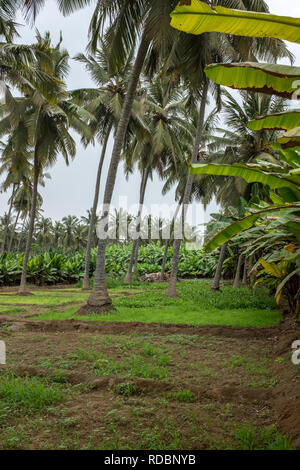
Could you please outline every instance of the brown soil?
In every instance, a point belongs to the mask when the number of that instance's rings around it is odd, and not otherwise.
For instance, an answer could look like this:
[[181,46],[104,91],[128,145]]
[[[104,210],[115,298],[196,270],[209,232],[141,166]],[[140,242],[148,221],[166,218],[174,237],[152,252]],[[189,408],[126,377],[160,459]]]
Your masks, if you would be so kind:
[[[78,321],[74,319],[58,321],[57,320],[49,321],[27,321],[25,322],[14,317],[8,317],[13,319],[14,325],[8,327],[8,332],[12,326],[17,327],[18,331],[24,330],[48,332],[67,332],[71,331],[90,332],[97,332],[101,334],[118,334],[129,335],[133,333],[168,335],[173,334],[196,335],[204,335],[209,334],[215,336],[219,336],[231,338],[240,338],[273,339],[280,335],[286,331],[286,327],[282,326],[254,328],[256,327],[239,327],[210,325],[195,327],[182,324],[153,323],[133,322],[104,322],[100,324],[92,321]],[[8,322],[5,316],[0,316],[0,326],[3,326]],[[280,344],[286,344],[282,337]],[[294,337],[294,333],[289,333],[290,337]]]
[[[181,325],[105,322],[98,324],[88,321],[28,321],[23,317],[0,317],[0,336],[7,342],[8,366],[0,366],[0,372],[10,370],[21,376],[42,377],[52,381],[58,369],[63,374],[66,397],[65,401],[45,411],[43,418],[19,413],[9,413],[5,427],[0,419],[0,448],[30,448],[34,449],[57,448],[79,448],[103,446],[107,448],[152,448],[159,444],[152,442],[157,433],[159,442],[164,442],[165,447],[200,449],[213,448],[225,448],[237,445],[234,436],[234,426],[252,423],[259,428],[275,424],[280,432],[289,437],[294,447],[300,450],[300,377],[290,359],[292,342],[300,337],[300,326],[290,319],[278,327],[262,328],[250,328],[223,326],[211,326],[193,327]],[[143,357],[143,363],[158,366],[157,360],[143,352],[143,347],[150,344],[155,348],[160,348],[171,360],[166,366],[168,377],[140,377],[140,369],[130,371],[126,369],[133,357]],[[103,358],[104,363],[123,364],[124,369],[107,371],[95,368],[95,357]],[[129,381],[134,387],[134,396],[127,397],[116,393],[116,386]],[[176,397],[177,390],[189,389],[195,399],[190,403],[180,402]],[[6,429],[22,429],[19,443],[11,444]],[[86,351],[92,355],[80,358],[78,351]],[[117,431],[112,426],[112,417],[116,414]],[[181,436],[177,444],[173,442],[179,432]],[[247,369],[248,362],[253,367]],[[236,358],[243,360],[235,363]]]

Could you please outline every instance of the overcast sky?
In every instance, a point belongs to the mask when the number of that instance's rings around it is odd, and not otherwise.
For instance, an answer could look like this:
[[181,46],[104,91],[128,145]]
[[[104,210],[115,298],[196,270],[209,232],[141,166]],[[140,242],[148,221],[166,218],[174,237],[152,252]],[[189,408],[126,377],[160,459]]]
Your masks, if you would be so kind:
[[[46,188],[40,188],[44,201],[43,207],[45,216],[57,220],[68,214],[79,216],[85,215],[86,210],[91,207],[99,155],[101,150],[98,145],[90,146],[86,149],[81,146],[80,139],[76,137],[77,145],[77,155],[68,168],[59,156],[56,166],[49,169],[52,179],[46,181]],[[70,57],[74,57],[77,53],[85,51],[89,21],[93,10],[93,6],[80,11],[65,18],[59,13],[55,0],[47,0],[47,5],[41,12],[36,21],[35,26],[42,34],[46,31],[50,31],[53,42],[58,41],[60,33],[63,30],[63,46],[69,51]],[[133,174],[127,183],[121,163],[118,174],[113,202],[117,208],[119,195],[128,197],[129,205],[136,203],[138,197],[139,183],[139,174]],[[71,89],[94,86],[89,76],[81,64],[70,60],[71,69],[67,86]],[[271,13],[300,17],[300,0],[267,0]],[[162,183],[156,177],[153,183],[149,184],[146,196],[146,205],[162,203],[161,190]],[[25,24],[19,29],[24,43],[33,43],[35,38],[35,31]],[[108,161],[112,148],[112,141],[108,147],[107,156],[102,179],[100,201],[102,201],[103,189],[108,166]],[[8,194],[0,194],[0,216],[6,211]],[[300,45],[290,43],[289,47],[296,57],[296,64],[300,62]],[[164,202],[173,204],[174,196],[172,191],[164,198]],[[216,207],[213,203],[207,210],[206,219],[211,211],[216,211]],[[18,22],[24,24],[24,21],[20,18]]]

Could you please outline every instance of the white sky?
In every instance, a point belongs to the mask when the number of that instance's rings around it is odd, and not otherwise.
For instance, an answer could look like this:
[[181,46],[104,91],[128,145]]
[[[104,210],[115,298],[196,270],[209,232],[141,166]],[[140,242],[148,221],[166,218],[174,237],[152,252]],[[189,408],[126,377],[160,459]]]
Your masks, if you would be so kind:
[[[86,210],[91,207],[93,196],[95,179],[100,151],[99,145],[85,149],[80,145],[80,139],[76,137],[77,145],[77,155],[68,168],[59,157],[55,166],[49,170],[53,179],[46,181],[46,188],[39,189],[44,199],[44,216],[57,220],[69,214],[78,216],[85,215]],[[63,30],[63,46],[67,48],[71,57],[80,52],[85,52],[87,40],[87,32],[93,6],[80,11],[66,18],[60,14],[54,0],[48,0],[47,5],[38,16],[35,26],[42,33],[49,30],[54,42],[59,39],[60,30]],[[118,174],[113,203],[118,208],[118,195],[128,196],[129,205],[136,203],[139,189],[139,174],[133,174],[127,183],[121,163]],[[83,66],[72,60],[70,60],[71,70],[68,81],[69,89],[94,86]],[[282,15],[300,17],[300,0],[267,0],[271,12]],[[156,177],[153,183],[149,184],[146,195],[146,205],[164,203],[173,204],[174,200],[173,190],[162,201],[161,190],[162,184]],[[24,43],[34,42],[35,32],[27,24],[19,29]],[[109,142],[101,185],[100,203],[102,201],[104,184],[110,155],[112,148],[112,142]],[[0,194],[0,216],[7,210],[7,204],[8,194]],[[296,57],[296,63],[300,64],[300,45],[290,43],[289,47]],[[206,219],[210,213],[216,211],[216,207],[213,203],[207,210]],[[21,18],[18,22],[24,24]]]

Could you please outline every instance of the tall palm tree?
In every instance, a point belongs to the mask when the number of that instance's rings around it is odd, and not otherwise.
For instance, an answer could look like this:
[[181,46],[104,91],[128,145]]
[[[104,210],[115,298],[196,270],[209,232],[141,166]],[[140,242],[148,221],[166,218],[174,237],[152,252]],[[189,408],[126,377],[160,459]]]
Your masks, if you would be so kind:
[[93,241],[97,216],[97,210],[99,199],[101,175],[109,138],[113,129],[119,121],[124,100],[128,78],[131,68],[131,62],[132,56],[130,55],[123,67],[111,74],[108,61],[109,53],[107,45],[102,40],[101,45],[101,49],[96,50],[95,57],[91,56],[86,57],[82,54],[77,55],[76,59],[85,65],[86,69],[90,74],[95,82],[98,88],[94,89],[87,89],[75,90],[72,94],[73,98],[81,104],[84,104],[89,111],[95,115],[96,119],[91,125],[92,133],[102,144],[102,149],[98,165],[93,203],[89,225],[86,252],[85,265],[85,269],[83,281],[83,290],[88,290],[90,286],[90,265],[92,241]]
[[[8,246],[7,251],[10,252],[15,234],[16,227],[18,223],[21,212],[23,215],[23,219],[29,213],[30,207],[32,188],[33,173],[32,164],[30,164],[24,173],[20,175],[20,180],[19,178],[17,189],[15,193],[13,205],[14,210],[17,212],[15,219]],[[39,185],[44,187],[45,183],[44,178],[50,178],[50,176],[46,173],[40,175],[39,180]],[[40,208],[43,201],[41,195],[38,194],[37,199],[37,207]]]
[[68,216],[62,218],[62,223],[64,231],[64,243],[67,249],[70,249],[73,243],[75,230],[79,223],[79,219],[75,216],[68,215]]
[[[0,160],[0,176],[6,174],[5,178],[0,187],[1,191],[6,191],[12,187],[12,192],[8,202],[9,202],[8,220],[10,220],[15,200],[16,193],[19,188],[22,181],[27,178],[31,168],[30,160],[32,156],[27,150],[26,148],[20,148],[19,142],[15,142],[11,135],[9,137],[7,143],[2,145],[2,150]],[[8,226],[4,231],[1,251],[4,252],[8,233]]]
[[[147,88],[145,103],[145,120],[149,126],[149,131],[144,140],[140,140],[138,135],[133,138],[126,150],[127,158],[127,164],[131,165],[136,161],[142,175],[140,189],[139,209],[136,221],[136,235],[140,230],[142,211],[148,177],[151,176],[153,171],[157,170],[160,176],[164,177],[164,170],[171,161],[175,167],[185,161],[186,155],[191,149],[194,135],[192,125],[186,118],[185,108],[186,98],[181,89],[171,84],[167,78],[162,78],[158,76],[153,79]],[[140,236],[137,236],[133,243],[132,251],[127,273],[125,279],[126,282],[131,282],[132,270],[137,261]]]
[[51,219],[41,216],[36,222],[36,234],[35,239],[41,248],[47,248],[49,245],[51,241],[52,234],[52,230],[53,228]]
[[[207,33],[200,36],[186,35],[181,35],[178,44],[174,45],[169,61],[169,65],[174,71],[183,75],[185,82],[191,91],[191,101],[200,102],[199,109],[199,116],[191,163],[196,163],[200,146],[203,139],[203,128],[209,88],[211,84],[203,73],[205,66],[211,63],[246,60],[256,60],[256,56],[267,58],[273,55],[275,60],[286,55],[291,59],[293,58],[282,41],[274,40],[258,41],[251,38],[231,37],[217,33]],[[243,2],[236,0],[216,0],[216,4],[233,8],[247,10],[269,12],[268,5],[262,0],[250,0]],[[177,297],[176,286],[181,239],[177,239],[174,243],[174,247],[170,280],[167,292],[168,297]],[[182,220],[184,220],[186,208],[188,203],[193,182],[193,175],[189,174],[184,192],[182,211]],[[220,105],[219,87],[215,87],[210,89]],[[201,97],[198,95],[201,89]],[[198,83],[201,78],[201,84]]]
[[[148,51],[153,61],[171,45],[171,37],[178,34],[169,27],[170,14],[177,1],[157,0],[134,1],[125,3],[111,0],[111,2],[98,4],[92,23],[92,27],[96,41],[98,33],[101,29],[108,14],[110,14],[111,23],[106,37],[111,45],[111,63],[114,68],[119,65],[138,42],[137,52],[129,81],[120,119],[117,126],[104,195],[103,204],[104,208],[99,226],[99,232],[103,234],[99,240],[94,285],[90,297],[81,312],[102,312],[111,309],[111,302],[105,282],[105,266],[106,230],[110,205],[115,184],[117,172],[125,139],[134,100],[140,76]],[[139,40],[137,38],[140,31]]]
[[52,240],[55,247],[58,247],[62,245],[63,244],[64,228],[63,224],[59,221],[55,221],[53,225],[52,232]]
[[[75,142],[69,132],[70,126],[83,134],[89,135],[89,129],[82,118],[90,119],[90,114],[81,109],[70,101],[63,81],[68,71],[68,52],[61,49],[61,40],[55,47],[51,47],[51,39],[48,32],[44,38],[37,32],[37,42],[34,48],[48,58],[46,64],[42,59],[35,65],[37,72],[35,78],[27,89],[26,97],[14,98],[8,89],[5,104],[1,106],[2,118],[0,125],[1,133],[11,135],[15,142],[18,142],[19,148],[25,148],[33,152],[33,166],[34,170],[32,200],[29,228],[24,258],[19,294],[26,295],[26,283],[27,267],[34,229],[36,214],[39,176],[44,168],[54,164],[60,152],[68,165],[69,157],[75,157]],[[43,74],[45,68],[52,79],[46,87],[44,82],[39,79],[39,73]]]

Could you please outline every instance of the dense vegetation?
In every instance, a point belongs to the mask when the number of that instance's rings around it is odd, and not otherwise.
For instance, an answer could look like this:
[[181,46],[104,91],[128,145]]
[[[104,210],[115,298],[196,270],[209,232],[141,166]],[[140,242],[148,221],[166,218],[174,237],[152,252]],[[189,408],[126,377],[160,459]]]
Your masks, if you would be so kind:
[[[33,284],[42,285],[61,283],[75,283],[82,279],[84,274],[85,252],[81,251],[74,253],[65,254],[52,250],[31,256],[28,263],[28,282]],[[206,253],[200,250],[187,250],[182,246],[179,267],[179,273],[180,277],[212,277],[215,270],[217,259],[216,255]],[[131,249],[131,245],[108,245],[106,256],[106,271],[110,277],[119,277],[125,275],[130,257]],[[140,248],[137,269],[138,267],[138,275],[160,272],[165,247],[158,244],[149,244]],[[20,281],[24,254],[7,253],[0,256],[0,285],[17,285]],[[90,269],[92,275],[95,269],[97,249],[92,249]],[[172,255],[172,248],[169,247],[166,266],[166,272],[169,272]],[[230,264],[232,268],[232,260],[228,257],[227,264],[227,272],[230,273]]]
[[[15,20],[18,10],[26,21],[33,20],[46,2],[37,0],[12,2],[7,0],[0,7],[1,30],[0,71],[5,98],[0,108],[1,158],[0,166],[1,190],[10,192],[7,212],[1,217],[1,283],[20,283],[19,295],[27,295],[26,282],[45,283],[83,281],[83,288],[90,287],[90,277],[94,276],[93,289],[85,307],[86,311],[102,313],[112,306],[105,281],[106,275],[123,275],[130,284],[133,272],[140,274],[159,271],[159,264],[171,274],[167,297],[177,297],[176,278],[184,276],[212,276],[216,266],[214,289],[219,290],[221,274],[234,275],[231,264],[234,253],[236,267],[234,287],[254,282],[260,259],[267,276],[258,273],[258,280],[267,283],[280,296],[287,293],[292,311],[298,312],[298,246],[297,223],[298,195],[298,152],[281,157],[284,146],[297,147],[297,138],[288,135],[280,140],[277,124],[247,125],[260,115],[279,114],[284,122],[283,128],[292,129],[299,116],[295,113],[284,114],[288,105],[285,96],[273,87],[271,96],[242,91],[240,101],[213,83],[222,83],[209,70],[222,68],[222,63],[236,62],[243,68],[243,61],[275,61],[294,58],[282,39],[298,40],[296,35],[286,29],[277,30],[276,17],[269,32],[273,38],[266,38],[265,19],[269,9],[263,0],[236,1],[220,0],[212,12],[207,4],[197,0],[177,4],[176,0],[162,0],[124,2],[97,2],[89,29],[89,54],[78,53],[75,59],[82,64],[95,83],[94,88],[67,90],[67,80],[71,61],[67,50],[63,49],[63,37],[54,45],[49,32],[36,32],[36,40],[32,45],[17,44],[18,26]],[[55,223],[41,216],[42,203],[39,187],[46,184],[49,170],[60,157],[68,164],[76,155],[76,142],[71,131],[76,131],[85,147],[95,142],[101,145],[92,206],[85,220],[67,216]],[[95,235],[100,189],[103,183],[104,205],[110,209],[118,169],[123,159],[125,177],[136,171],[140,173],[139,208],[133,224],[137,236],[131,245],[130,257],[127,243],[122,249],[109,247],[105,236],[98,240]],[[162,196],[174,187],[178,212],[169,223],[172,230],[163,250],[150,254],[152,248],[141,245],[142,208],[148,183],[155,173],[164,181]],[[182,240],[174,235],[180,214],[184,222],[186,205],[198,200],[207,205],[214,197],[223,209],[207,238],[221,231],[213,248],[222,244],[218,265],[214,256],[188,252],[181,248]],[[243,230],[256,221],[268,222],[269,204],[274,201],[278,205],[283,204],[280,215],[286,216],[286,205],[293,203],[289,221],[284,225],[285,241],[279,245],[270,239],[270,252],[260,245],[250,253],[248,240],[224,236],[224,229],[234,221]],[[240,9],[241,13],[235,13],[241,37],[231,37],[231,10],[225,10],[229,20],[225,30],[218,16],[219,6]],[[62,14],[68,14],[91,3],[90,1],[62,0],[57,3]],[[242,10],[250,12],[260,25],[255,34],[262,37],[258,40],[249,30],[244,35],[245,19]],[[104,183],[102,172],[108,141],[113,135],[114,142]],[[99,219],[99,231],[108,232],[105,209]],[[251,90],[255,91],[255,72],[247,66]],[[212,96],[216,108],[207,114],[208,100]],[[284,247],[293,245],[292,255],[286,255]],[[204,29],[199,28],[198,21],[205,15]],[[205,167],[194,167],[205,159]],[[210,20],[216,23],[204,31]],[[257,65],[267,74],[268,67]],[[251,173],[247,164],[256,165]],[[35,245],[40,246],[41,252],[35,253]],[[261,213],[251,216],[252,212],[259,209]],[[229,77],[223,68],[220,75]],[[298,74],[289,69],[296,80]],[[115,218],[129,215],[118,213]],[[239,217],[247,219],[242,225]]]

